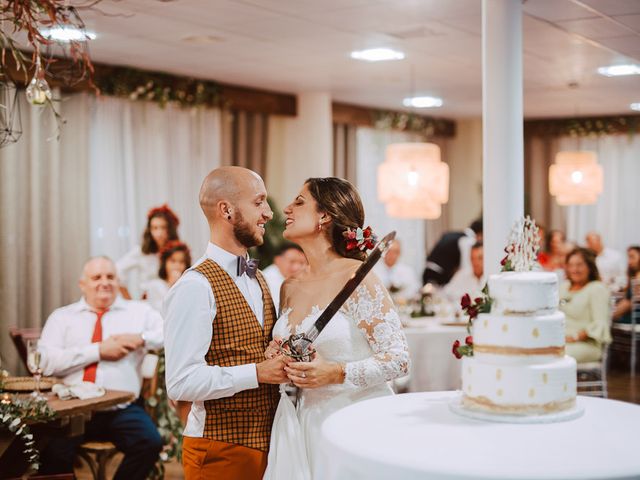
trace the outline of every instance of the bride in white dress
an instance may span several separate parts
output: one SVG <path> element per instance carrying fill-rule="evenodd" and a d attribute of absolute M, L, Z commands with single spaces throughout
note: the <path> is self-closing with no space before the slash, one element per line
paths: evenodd
<path fill-rule="evenodd" d="M 317 353 L 311 363 L 290 362 L 286 368 L 289 378 L 299 388 L 295 407 L 281 385 L 281 397 L 273 426 L 265 480 L 319 480 L 321 425 L 330 414 L 345 406 L 365 399 L 393 394 L 387 382 L 408 373 L 409 356 L 407 344 L 397 313 L 387 292 L 375 274 L 370 273 L 320 334 L 313 345 Z M 365 258 L 363 243 L 345 238 L 345 232 L 363 228 L 364 210 L 356 189 L 347 181 L 331 177 L 308 179 L 294 202 L 285 209 L 286 219 L 285 238 L 299 244 L 303 249 L 309 264 L 307 269 L 284 283 L 281 290 L 280 316 L 273 330 L 274 340 L 265 353 L 267 357 L 279 354 L 277 344 L 294 333 L 308 332 L 317 318 Z"/>

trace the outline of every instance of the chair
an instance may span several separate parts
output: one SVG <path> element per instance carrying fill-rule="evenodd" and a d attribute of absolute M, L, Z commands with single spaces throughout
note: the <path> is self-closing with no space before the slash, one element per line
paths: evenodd
<path fill-rule="evenodd" d="M 613 344 L 613 349 L 622 354 L 629 354 L 630 375 L 634 376 L 637 368 L 638 358 L 638 345 L 640 342 L 640 280 L 635 279 L 631 281 L 631 324 L 615 323 L 612 328 Z"/>
<path fill-rule="evenodd" d="M 577 363 L 577 386 L 578 394 L 588 396 L 592 396 L 608 398 L 607 372 L 608 366 L 610 344 L 606 343 L 602 345 L 601 360 L 596 362 Z M 613 319 L 613 312 L 616 302 L 616 297 L 612 295 L 611 299 L 609 320 L 610 326 Z"/>
<path fill-rule="evenodd" d="M 90 441 L 80 444 L 78 451 L 78 456 L 86 462 L 90 469 L 94 480 L 106 480 L 106 468 L 108 463 L 118 451 L 116 447 L 112 442 L 104 441 Z M 27 362 L 27 349 L 26 345 L 28 340 L 39 339 L 41 334 L 41 328 L 27 328 L 9 327 L 9 333 L 11 338 L 23 363 L 28 371 Z M 154 393 L 157 385 L 158 355 L 154 354 L 148 353 L 143 362 L 143 382 L 141 392 L 142 397 L 146 399 Z"/>

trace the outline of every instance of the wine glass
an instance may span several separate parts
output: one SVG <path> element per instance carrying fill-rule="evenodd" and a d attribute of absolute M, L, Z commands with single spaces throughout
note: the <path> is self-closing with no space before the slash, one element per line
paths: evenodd
<path fill-rule="evenodd" d="M 38 339 L 29 339 L 27 342 L 27 365 L 35 380 L 35 389 L 31 395 L 37 399 L 44 399 L 40 391 L 40 381 L 42 376 L 41 359 L 41 353 L 38 349 Z"/>

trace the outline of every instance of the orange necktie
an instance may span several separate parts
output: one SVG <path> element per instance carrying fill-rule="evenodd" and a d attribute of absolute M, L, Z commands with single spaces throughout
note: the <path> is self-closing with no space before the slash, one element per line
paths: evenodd
<path fill-rule="evenodd" d="M 95 312 L 97 316 L 92 336 L 91 343 L 98 343 L 102 341 L 102 325 L 101 321 L 102 317 L 108 310 L 101 311 Z M 89 365 L 84 369 L 83 381 L 95 382 L 98 363 L 97 362 Z"/>

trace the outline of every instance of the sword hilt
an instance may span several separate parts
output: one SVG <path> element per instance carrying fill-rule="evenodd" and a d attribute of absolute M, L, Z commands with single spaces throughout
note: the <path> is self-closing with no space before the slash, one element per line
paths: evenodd
<path fill-rule="evenodd" d="M 301 334 L 296 334 L 292 335 L 281 344 L 280 348 L 280 352 L 298 361 L 305 362 L 310 362 L 315 350 L 311 346 L 313 340 L 308 337 L 303 333 Z"/>

